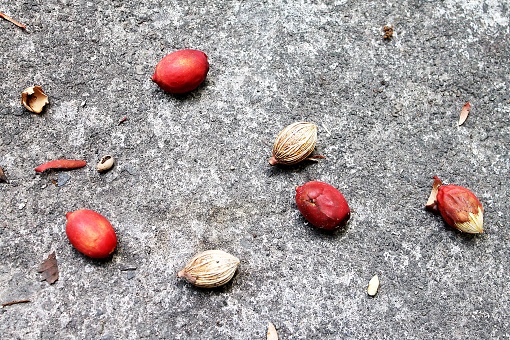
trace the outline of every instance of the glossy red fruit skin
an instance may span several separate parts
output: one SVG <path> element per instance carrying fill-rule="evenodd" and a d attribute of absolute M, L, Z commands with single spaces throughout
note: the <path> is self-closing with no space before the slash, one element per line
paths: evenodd
<path fill-rule="evenodd" d="M 350 218 L 350 209 L 346 200 L 342 194 L 334 187 L 326 183 L 318 181 L 310 181 L 296 188 L 296 203 L 299 210 L 303 216 L 308 222 L 317 227 L 328 230 L 332 230 L 344 226 Z"/>
<path fill-rule="evenodd" d="M 66 215 L 67 220 L 66 229 L 67 236 L 71 244 L 80 252 L 92 258 L 105 258 L 111 255 L 115 249 L 117 244 L 117 238 L 114 229 L 108 220 L 100 214 L 94 211 L 85 209 L 81 209 L 74 212 L 68 212 Z"/>
<path fill-rule="evenodd" d="M 209 69 L 208 56 L 203 52 L 198 50 L 187 49 L 175 51 L 162 58 L 156 66 L 152 79 L 160 88 L 167 92 L 175 94 L 181 94 L 189 92 L 196 89 L 206 78 Z"/>
<path fill-rule="evenodd" d="M 470 221 L 469 213 L 474 215 L 483 214 L 483 208 L 479 200 L 469 189 L 456 185 L 441 185 L 438 189 L 436 200 L 437 200 L 437 207 L 441 215 L 447 224 L 458 229 L 458 224 Z M 479 232 L 483 232 L 482 228 Z"/>

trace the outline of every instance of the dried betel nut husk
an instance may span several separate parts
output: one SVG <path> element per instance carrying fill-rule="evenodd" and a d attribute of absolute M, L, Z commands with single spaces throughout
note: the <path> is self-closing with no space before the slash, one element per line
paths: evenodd
<path fill-rule="evenodd" d="M 317 127 L 315 124 L 307 122 L 296 122 L 284 128 L 277 136 L 272 151 L 272 156 L 269 160 L 270 165 L 282 164 L 285 165 L 292 165 L 300 162 L 306 159 L 315 160 L 309 156 L 315 149 L 317 138 Z M 324 158 L 321 156 L 317 156 L 315 158 Z"/>
<path fill-rule="evenodd" d="M 190 260 L 182 270 L 178 272 L 177 276 L 185 279 L 192 284 L 198 287 L 205 288 L 214 288 L 225 284 L 232 279 L 240 262 L 238 258 L 228 253 L 221 250 L 207 250 L 196 255 Z"/>
<path fill-rule="evenodd" d="M 115 162 L 113 157 L 110 155 L 105 155 L 107 156 L 103 156 L 99 162 L 96 167 L 97 171 L 101 173 L 109 170 L 113 167 L 114 163 Z"/>
<path fill-rule="evenodd" d="M 41 86 L 36 85 L 32 87 L 27 88 L 22 92 L 21 101 L 24 107 L 31 112 L 40 114 L 45 106 L 45 105 L 49 103 L 48 96 L 44 92 Z"/>

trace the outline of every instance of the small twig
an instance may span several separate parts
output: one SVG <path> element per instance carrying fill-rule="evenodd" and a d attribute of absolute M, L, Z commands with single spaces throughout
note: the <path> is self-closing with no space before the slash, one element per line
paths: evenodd
<path fill-rule="evenodd" d="M 23 24 L 15 20 L 9 16 L 1 12 L 0 13 L 0 17 L 3 18 L 8 21 L 23 29 L 26 29 L 26 25 Z"/>
<path fill-rule="evenodd" d="M 32 301 L 29 300 L 13 300 L 15 301 L 5 302 L 7 303 L 2 303 L 2 307 L 4 307 L 16 304 L 28 303 Z"/>

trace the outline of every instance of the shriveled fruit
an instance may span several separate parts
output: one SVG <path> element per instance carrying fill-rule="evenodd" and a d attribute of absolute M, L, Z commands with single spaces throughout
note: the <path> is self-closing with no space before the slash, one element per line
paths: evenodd
<path fill-rule="evenodd" d="M 207 56 L 203 51 L 188 49 L 173 52 L 165 56 L 156 66 L 152 79 L 160 88 L 167 92 L 175 94 L 181 94 L 189 92 L 197 88 L 205 79 L 209 69 L 209 65 Z"/>
<path fill-rule="evenodd" d="M 296 203 L 299 210 L 306 220 L 316 227 L 328 230 L 332 230 L 345 225 L 350 217 L 350 209 L 346 200 L 342 194 L 334 187 L 326 183 L 318 181 L 310 181 L 296 188 Z"/>
<path fill-rule="evenodd" d="M 115 250 L 117 243 L 117 238 L 114 229 L 108 220 L 100 214 L 94 211 L 86 209 L 82 209 L 74 212 L 68 212 L 66 215 L 67 220 L 66 229 L 67 236 L 71 244 L 80 252 L 92 258 L 106 258 Z"/>

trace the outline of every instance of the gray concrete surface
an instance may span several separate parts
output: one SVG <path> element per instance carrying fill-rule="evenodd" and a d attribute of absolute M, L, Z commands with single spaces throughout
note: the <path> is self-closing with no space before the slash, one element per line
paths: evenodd
<path fill-rule="evenodd" d="M 508 1 L 284 1 L 168 1 L 0 0 L 0 10 L 29 25 L 26 32 L 1 19 L 0 24 L 0 162 L 10 182 L 0 185 L 0 303 L 26 298 L 32 302 L 0 308 L 0 337 L 6 339 L 264 339 L 268 320 L 274 323 L 282 339 L 509 339 L 509 262 L 510 254 L 508 173 L 510 168 L 509 7 Z M 484 204 L 486 233 L 480 236 L 466 236 L 445 225 L 440 217 L 423 210 L 434 176 L 470 188 Z M 303 221 L 293 201 L 295 186 L 313 179 L 329 182 L 343 192 L 354 212 L 347 228 L 332 234 L 321 233 Z M 156 63 L 166 54 L 179 48 L 199 48 L 208 54 L 211 68 L 204 86 L 185 97 L 164 94 L 150 79 Z M 112 260 L 100 262 L 87 259 L 72 248 L 65 235 L 65 213 L 80 208 L 94 209 L 111 220 L 120 241 Z M 313 121 L 320 127 L 317 151 L 328 159 L 289 168 L 270 168 L 267 161 L 278 130 L 297 120 Z M 197 289 L 175 276 L 194 253 L 213 248 L 224 249 L 243 260 L 238 273 L 228 286 L 210 291 Z M 42 116 L 29 113 L 18 104 L 21 90 L 36 83 L 43 86 L 52 104 Z M 32 168 L 46 161 L 62 157 L 87 159 L 88 167 L 60 175 L 61 187 L 54 186 L 59 172 L 37 175 Z M 53 286 L 41 281 L 36 267 L 55 249 L 61 277 Z M 93 168 L 103 154 L 113 154 L 118 163 L 112 171 L 101 176 Z M 374 299 L 365 295 L 366 284 L 375 273 L 382 279 L 379 293 Z M 461 107 L 468 100 L 474 106 L 466 124 L 456 127 Z M 394 25 L 395 34 L 391 42 L 382 40 L 384 24 Z M 124 115 L 129 121 L 118 125 Z"/>

